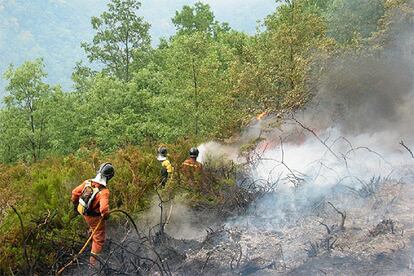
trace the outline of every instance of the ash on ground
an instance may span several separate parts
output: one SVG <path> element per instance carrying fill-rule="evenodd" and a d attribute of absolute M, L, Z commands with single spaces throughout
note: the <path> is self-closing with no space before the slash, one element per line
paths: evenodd
<path fill-rule="evenodd" d="M 174 213 L 171 217 L 171 227 L 167 223 L 162 234 L 159 230 L 144 234 L 143 230 L 139 238 L 127 224 L 122 232 L 117 225 L 109 235 L 108 245 L 97 269 L 89 270 L 89 274 L 100 275 L 246 275 L 412 275 L 414 271 L 413 255 L 414 249 L 414 225 L 413 221 L 414 199 L 414 181 L 413 177 L 398 180 L 386 179 L 377 179 L 371 194 L 367 194 L 361 189 L 352 189 L 339 185 L 333 187 L 322 197 L 310 201 L 306 208 L 293 211 L 282 220 L 269 216 L 261 216 L 253 202 L 243 215 L 232 219 L 216 217 L 219 213 L 208 209 L 192 211 L 194 215 L 199 215 L 200 220 L 196 221 L 196 216 L 192 216 L 192 222 L 201 233 L 197 239 L 173 238 L 179 236 L 180 228 L 173 225 Z M 79 267 L 67 272 L 68 276 L 86 270 L 81 260 Z M 268 194 L 275 197 L 284 196 L 275 191 Z"/>

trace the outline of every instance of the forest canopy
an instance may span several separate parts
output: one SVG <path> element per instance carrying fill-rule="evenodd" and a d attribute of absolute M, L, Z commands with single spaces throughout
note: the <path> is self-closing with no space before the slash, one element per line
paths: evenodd
<path fill-rule="evenodd" d="M 388 1 L 378 0 L 350 1 L 310 0 L 278 1 L 274 12 L 265 18 L 262 30 L 255 35 L 250 35 L 234 30 L 225 22 L 218 22 L 209 5 L 199 2 L 191 6 L 185 6 L 171 19 L 177 31 L 175 35 L 163 40 L 155 47 L 151 46 L 149 32 L 150 26 L 139 14 L 141 4 L 135 0 L 122 1 L 114 0 L 109 3 L 107 11 L 92 18 L 91 22 L 95 35 L 91 41 L 83 41 L 81 45 L 90 61 L 100 64 L 99 70 L 85 63 L 78 63 L 72 74 L 75 90 L 63 92 L 59 86 L 51 86 L 45 82 L 44 62 L 40 59 L 27 61 L 18 68 L 11 66 L 4 74 L 9 96 L 4 99 L 4 106 L 0 112 L 0 161 L 7 163 L 19 161 L 31 162 L 52 155 L 62 155 L 75 152 L 81 147 L 92 145 L 106 152 L 128 145 L 141 145 L 149 141 L 156 143 L 173 143 L 183 138 L 199 142 L 214 139 L 225 139 L 240 130 L 256 115 L 265 111 L 270 113 L 287 112 L 302 108 L 316 91 L 320 76 L 334 64 L 333 60 L 340 55 L 356 55 L 387 46 L 387 31 L 395 20 L 395 12 L 404 14 L 399 20 L 408 20 L 411 11 L 409 1 Z"/>

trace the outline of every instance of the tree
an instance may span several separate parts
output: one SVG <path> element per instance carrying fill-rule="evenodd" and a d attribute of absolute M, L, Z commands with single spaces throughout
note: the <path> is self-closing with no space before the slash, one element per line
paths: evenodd
<path fill-rule="evenodd" d="M 384 3 L 384 15 L 378 22 L 379 24 L 377 32 L 372 35 L 371 42 L 375 44 L 371 47 L 377 50 L 381 50 L 385 48 L 393 48 L 393 53 L 398 49 L 406 52 L 407 60 L 409 60 L 410 51 L 406 49 L 411 48 L 405 44 L 410 41 L 400 38 L 409 37 L 410 36 L 414 27 L 414 3 L 410 0 L 389 0 Z"/>
<path fill-rule="evenodd" d="M 328 23 L 328 34 L 339 42 L 345 44 L 352 42 L 353 39 L 358 38 L 368 38 L 371 34 L 377 30 L 379 19 L 383 16 L 385 11 L 384 6 L 384 0 L 336 0 L 327 8 L 326 15 Z"/>
<path fill-rule="evenodd" d="M 86 91 L 90 85 L 91 81 L 96 74 L 96 71 L 92 70 L 92 69 L 85 65 L 84 65 L 82 61 L 78 62 L 77 62 L 73 70 L 72 75 L 73 86 L 76 92 L 77 91 Z"/>
<path fill-rule="evenodd" d="M 46 149 L 48 138 L 47 130 L 49 115 L 48 117 L 47 102 L 52 92 L 52 88 L 41 80 L 47 76 L 43 69 L 44 65 L 42 59 L 38 59 L 34 61 L 29 61 L 17 68 L 10 66 L 4 75 L 8 83 L 6 90 L 10 95 L 4 98 L 5 108 L 2 112 L 2 138 L 1 136 L 3 152 L 7 157 L 8 161 L 13 161 L 21 155 L 25 159 L 30 158 L 34 161 L 38 160 L 41 156 L 42 152 Z M 16 154 L 16 156 L 11 156 L 11 154 Z"/>
<path fill-rule="evenodd" d="M 232 32 L 220 35 L 220 39 L 214 39 L 201 32 L 196 32 L 191 34 L 180 34 L 172 38 L 168 46 L 158 49 L 156 54 L 160 56 L 159 70 L 163 77 L 163 87 L 153 101 L 158 103 L 157 112 L 159 125 L 163 125 L 167 131 L 166 136 L 172 141 L 180 137 L 193 138 L 200 140 L 228 137 L 234 129 L 232 123 L 238 110 L 233 109 L 232 102 L 232 96 L 229 92 L 231 89 L 228 68 L 238 52 L 238 39 L 242 40 L 244 36 L 238 36 Z"/>
<path fill-rule="evenodd" d="M 241 96 L 237 97 L 246 103 L 251 112 L 259 113 L 263 111 L 278 112 L 282 110 L 290 110 L 302 107 L 307 101 L 312 91 L 312 82 L 317 81 L 317 76 L 311 76 L 313 67 L 316 65 L 315 61 L 332 48 L 334 42 L 326 37 L 326 25 L 324 20 L 319 14 L 320 12 L 316 5 L 310 6 L 308 0 L 288 0 L 278 7 L 275 13 L 268 16 L 265 21 L 266 30 L 260 34 L 246 47 L 244 58 L 233 66 L 236 81 L 234 91 Z"/>
<path fill-rule="evenodd" d="M 112 0 L 108 5 L 108 11 L 106 11 L 99 17 L 92 17 L 91 21 L 93 29 L 97 31 L 92 43 L 82 43 L 81 45 L 87 54 L 88 58 L 90 62 L 97 61 L 105 65 L 104 71 L 128 83 L 131 78 L 130 66 L 134 59 L 136 52 L 140 51 L 144 51 L 150 47 L 149 24 L 136 14 L 142 4 L 135 0 Z"/>
<path fill-rule="evenodd" d="M 231 30 L 226 22 L 220 25 L 216 20 L 215 22 L 215 17 L 208 4 L 204 4 L 200 2 L 196 2 L 193 6 L 184 5 L 181 11 L 176 11 L 175 17 L 171 19 L 176 28 L 179 35 L 182 34 L 191 34 L 196 32 L 200 32 L 206 34 L 216 36 L 218 32 L 222 31 L 226 31 Z"/>

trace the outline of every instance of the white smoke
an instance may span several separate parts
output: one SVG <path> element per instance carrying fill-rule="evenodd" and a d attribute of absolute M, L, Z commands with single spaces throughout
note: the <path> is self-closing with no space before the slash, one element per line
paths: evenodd
<path fill-rule="evenodd" d="M 249 174 L 254 182 L 263 185 L 276 185 L 277 189 L 254 204 L 246 216 L 233 218 L 230 223 L 237 226 L 256 227 L 274 230 L 289 221 L 294 219 L 318 200 L 332 194 L 334 190 L 362 192 L 365 187 L 375 188 L 372 182 L 376 179 L 392 179 L 402 181 L 412 181 L 414 159 L 408 149 L 414 149 L 414 131 L 412 121 L 414 117 L 414 76 L 413 51 L 399 48 L 386 51 L 376 56 L 343 59 L 337 62 L 333 70 L 328 73 L 312 103 L 300 114 L 288 115 L 281 128 L 263 132 L 264 122 L 254 123 L 236 141 L 226 145 L 213 142 L 201 145 L 202 155 L 225 156 L 237 163 L 250 162 Z M 263 139 L 251 152 L 251 159 L 241 158 L 240 149 L 244 143 L 259 137 Z M 401 45 L 412 48 L 412 36 L 405 35 Z M 263 121 L 275 121 L 274 117 Z M 401 140 L 406 147 L 400 144 Z"/>
<path fill-rule="evenodd" d="M 237 162 L 239 158 L 238 154 L 238 150 L 236 146 L 232 145 L 227 145 L 221 144 L 217 142 L 211 141 L 212 142 L 205 143 L 198 146 L 199 152 L 198 161 L 202 163 L 205 163 L 208 159 L 212 157 L 217 158 L 225 158 L 236 161 Z"/>

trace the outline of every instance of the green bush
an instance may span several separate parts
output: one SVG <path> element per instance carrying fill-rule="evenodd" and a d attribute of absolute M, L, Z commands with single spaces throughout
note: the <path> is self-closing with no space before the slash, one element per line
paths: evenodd
<path fill-rule="evenodd" d="M 109 155 L 105 155 L 95 149 L 82 148 L 74 154 L 66 157 L 54 157 L 32 164 L 2 165 L 0 183 L 0 200 L 3 207 L 0 219 L 0 270 L 1 274 L 13 273 L 24 274 L 33 273 L 44 274 L 57 269 L 70 259 L 73 253 L 79 250 L 85 239 L 85 225 L 80 216 L 73 218 L 73 209 L 70 199 L 72 189 L 87 179 L 94 177 L 96 169 L 103 162 L 112 162 L 116 170 L 115 177 L 109 182 L 108 187 L 111 192 L 110 203 L 111 209 L 120 208 L 138 218 L 138 214 L 149 206 L 160 181 L 160 163 L 155 159 L 157 146 L 148 144 L 139 148 L 132 146 L 127 146 Z M 169 157 L 175 169 L 172 181 L 161 191 L 164 196 L 176 195 L 189 205 L 205 204 L 214 205 L 220 202 L 222 195 L 221 191 L 235 184 L 229 175 L 229 164 L 217 162 L 206 167 L 206 180 L 208 189 L 185 189 L 185 184 L 180 179 L 181 164 L 188 157 L 188 150 L 193 144 L 189 141 L 182 141 L 176 145 L 167 145 L 169 152 Z M 21 217 L 24 227 L 22 230 L 18 215 L 11 209 L 12 204 Z M 117 216 L 113 216 L 112 220 L 117 220 Z"/>

